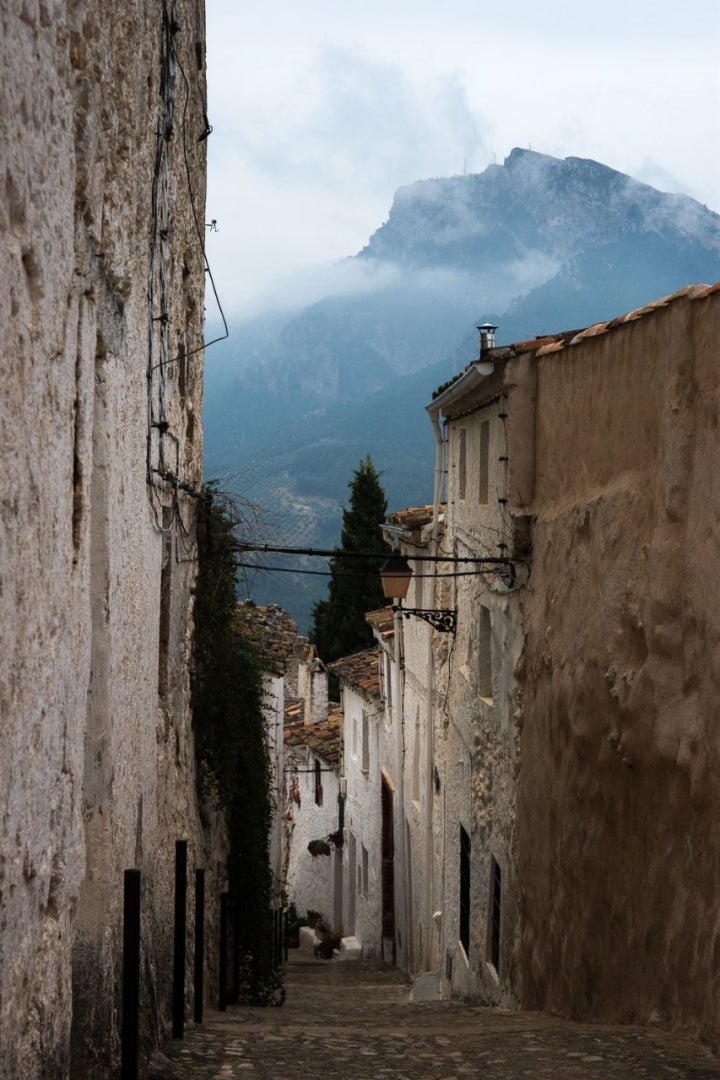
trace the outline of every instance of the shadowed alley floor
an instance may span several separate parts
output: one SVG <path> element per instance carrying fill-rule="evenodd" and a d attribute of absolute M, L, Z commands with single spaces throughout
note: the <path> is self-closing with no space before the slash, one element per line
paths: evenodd
<path fill-rule="evenodd" d="M 229 1007 L 226 1012 L 208 1011 L 202 1027 L 187 1026 L 185 1039 L 167 1044 L 154 1058 L 150 1077 L 172 1080 L 230 1080 L 237 1077 L 277 1080 L 322 1077 L 326 1080 L 377 1080 L 382 1077 L 403 1080 L 459 1080 L 470 1076 L 487 1080 L 515 1080 L 526 1077 L 560 1080 L 619 1080 L 625 1078 L 716 1080 L 720 1077 L 720 1060 L 694 1043 L 650 1027 L 645 1029 L 574 1024 L 537 1013 L 506 1012 L 452 1002 L 408 1003 L 409 983 L 399 971 L 380 961 L 320 961 L 294 949 L 286 973 L 287 1001 L 281 1008 Z"/>

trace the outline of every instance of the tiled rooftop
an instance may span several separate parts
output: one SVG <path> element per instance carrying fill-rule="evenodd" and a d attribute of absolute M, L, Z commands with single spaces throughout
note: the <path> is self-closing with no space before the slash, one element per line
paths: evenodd
<path fill-rule="evenodd" d="M 289 659 L 296 647 L 299 637 L 296 623 L 290 615 L 275 604 L 264 606 L 255 604 L 252 600 L 238 601 L 236 609 L 236 621 L 241 631 L 256 645 L 267 665 L 267 670 L 276 675 L 284 675 Z"/>
<path fill-rule="evenodd" d="M 504 360 L 530 352 L 535 352 L 538 357 L 549 355 L 579 344 L 589 338 L 601 335 L 614 330 L 626 324 L 648 316 L 678 300 L 685 298 L 692 301 L 701 300 L 720 290 L 720 282 L 713 285 L 691 285 L 678 289 L 675 293 L 660 298 L 644 306 L 605 322 L 594 324 L 584 329 L 542 336 L 532 339 L 494 348 L 482 357 L 483 361 Z M 433 401 L 447 390 L 479 360 L 475 359 L 459 373 L 436 389 L 432 395 Z"/>
<path fill-rule="evenodd" d="M 380 685 L 378 652 L 377 648 L 373 648 L 340 659 L 330 664 L 329 669 L 345 684 L 367 697 L 374 698 L 380 698 Z"/>
<path fill-rule="evenodd" d="M 431 504 L 418 507 L 405 508 L 389 514 L 387 518 L 388 523 L 394 525 L 410 530 L 418 529 L 428 524 L 432 521 L 433 513 L 433 507 Z M 440 510 L 444 512 L 444 505 Z"/>
<path fill-rule="evenodd" d="M 284 710 L 284 726 L 287 728 L 295 724 L 300 724 L 304 723 L 304 703 L 303 699 L 297 698 L 287 698 L 286 696 Z"/>
<path fill-rule="evenodd" d="M 327 719 L 313 724 L 304 724 L 302 717 L 302 703 L 300 703 L 300 719 L 288 722 L 288 708 L 285 712 L 284 740 L 286 749 L 307 747 L 327 764 L 334 768 L 339 767 L 341 756 L 341 708 L 337 705 L 332 706 Z"/>
<path fill-rule="evenodd" d="M 370 626 L 380 634 L 383 639 L 391 637 L 394 632 L 394 618 L 392 606 L 388 606 L 366 613 L 365 620 Z"/>

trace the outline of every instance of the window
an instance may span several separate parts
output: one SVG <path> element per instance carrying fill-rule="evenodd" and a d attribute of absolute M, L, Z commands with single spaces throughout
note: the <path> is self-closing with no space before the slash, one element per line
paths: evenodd
<path fill-rule="evenodd" d="M 364 845 L 361 845 L 361 863 L 362 885 L 362 893 L 367 898 L 369 889 L 368 883 L 369 871 L 369 859 L 368 852 Z"/>
<path fill-rule="evenodd" d="M 501 909 L 502 895 L 502 874 L 500 865 L 493 856 L 491 864 L 490 899 L 490 909 L 487 957 L 499 976 L 500 968 Z"/>
<path fill-rule="evenodd" d="M 460 928 L 459 935 L 466 957 L 469 957 L 470 931 L 470 857 L 471 847 L 469 835 L 461 825 L 460 830 Z"/>
<path fill-rule="evenodd" d="M 458 474 L 458 495 L 460 499 L 465 499 L 466 489 L 466 437 L 467 433 L 465 427 L 459 430 L 459 451 Z"/>
<path fill-rule="evenodd" d="M 369 772 L 369 728 L 367 715 L 363 712 L 362 721 L 362 772 L 367 775 Z"/>
<path fill-rule="evenodd" d="M 480 426 L 480 447 L 479 470 L 479 504 L 487 504 L 489 500 L 488 496 L 489 490 L 489 421 L 483 421 Z"/>
<path fill-rule="evenodd" d="M 173 561 L 171 523 L 172 525 L 172 511 L 167 508 L 163 508 L 163 523 L 166 530 L 163 539 L 160 592 L 158 691 L 161 698 L 167 697 L 169 691 L 170 673 L 170 653 Z"/>
<path fill-rule="evenodd" d="M 314 790 L 315 802 L 318 806 L 322 806 L 323 802 L 323 793 L 322 782 L 321 763 L 317 758 L 315 761 L 314 784 Z"/>

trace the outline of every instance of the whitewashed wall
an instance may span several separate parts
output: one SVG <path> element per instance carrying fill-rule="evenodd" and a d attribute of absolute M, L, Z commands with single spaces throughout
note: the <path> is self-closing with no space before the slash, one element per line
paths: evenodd
<path fill-rule="evenodd" d="M 285 761 L 285 787 L 286 795 L 284 821 L 285 871 L 286 889 L 289 901 L 295 903 L 299 914 L 303 915 L 309 910 L 319 911 L 326 917 L 332 928 L 338 927 L 341 916 L 341 889 L 338 883 L 339 869 L 342 853 L 334 850 L 329 856 L 312 856 L 306 847 L 311 840 L 324 838 L 338 829 L 338 810 L 339 778 L 338 773 L 310 750 L 293 748 L 287 751 Z M 321 806 L 317 804 L 315 796 L 315 763 L 320 762 L 323 794 Z"/>
<path fill-rule="evenodd" d="M 345 845 L 343 853 L 344 891 L 343 929 L 346 935 L 352 935 L 360 939 L 365 957 L 380 957 L 382 948 L 381 895 L 382 860 L 381 843 L 381 785 L 383 714 L 378 701 L 371 700 L 345 684 L 342 691 L 344 766 L 347 784 L 347 798 L 345 816 Z"/>

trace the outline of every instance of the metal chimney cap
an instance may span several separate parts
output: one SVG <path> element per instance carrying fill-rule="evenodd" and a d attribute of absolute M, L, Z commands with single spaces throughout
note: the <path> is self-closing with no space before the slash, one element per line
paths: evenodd
<path fill-rule="evenodd" d="M 485 323 L 476 327 L 480 335 L 480 357 L 494 347 L 495 333 L 498 327 L 489 323 Z"/>

